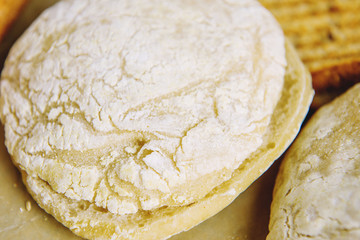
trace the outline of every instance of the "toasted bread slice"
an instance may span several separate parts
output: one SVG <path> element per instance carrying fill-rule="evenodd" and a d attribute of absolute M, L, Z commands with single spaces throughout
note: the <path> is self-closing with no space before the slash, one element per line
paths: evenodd
<path fill-rule="evenodd" d="M 360 0 L 349 0 L 335 1 L 321 0 L 317 1 L 301 0 L 260 0 L 260 2 L 272 12 L 280 23 L 286 35 L 293 43 L 297 49 L 302 60 L 309 69 L 312 74 L 313 82 L 313 86 L 317 94 L 313 105 L 319 106 L 335 92 L 341 92 L 360 81 L 360 30 L 358 27 L 360 24 Z"/>

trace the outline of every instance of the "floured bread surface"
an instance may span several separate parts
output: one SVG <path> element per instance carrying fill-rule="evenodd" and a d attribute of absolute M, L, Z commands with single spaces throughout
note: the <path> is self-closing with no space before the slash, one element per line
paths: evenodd
<path fill-rule="evenodd" d="M 86 200 L 117 214 L 134 213 L 141 209 L 148 210 L 164 206 L 188 204 L 200 198 L 229 177 L 245 158 L 259 146 L 282 88 L 285 65 L 283 39 L 280 29 L 269 14 L 254 1 L 243 1 L 238 3 L 174 1 L 170 3 L 141 1 L 114 1 L 65 1 L 43 14 L 25 34 L 12 51 L 2 76 L 2 118 L 6 128 L 7 146 L 16 163 L 32 177 L 44 180 L 57 192 L 76 200 Z M 267 21 L 271 23 L 266 28 L 263 23 Z"/>
<path fill-rule="evenodd" d="M 155 214 L 158 208 L 174 208 L 199 201 L 222 183 L 230 179 L 235 170 L 264 143 L 263 139 L 283 89 L 286 61 L 283 35 L 280 28 L 271 15 L 255 1 L 139 1 L 128 0 L 80 1 L 61 1 L 41 15 L 15 45 L 11 51 L 2 74 L 1 89 L 1 119 L 5 126 L 7 148 L 15 163 L 21 170 L 30 192 L 35 195 L 38 203 L 75 231 L 89 226 L 105 224 L 104 233 L 97 232 L 100 236 L 115 234 L 106 227 L 106 219 L 114 217 L 120 222 L 136 214 L 135 218 L 149 212 Z M 76 222 L 81 210 L 91 207 L 96 213 L 83 217 L 89 221 Z M 65 213 L 66 204 L 79 205 L 79 212 Z M 52 200 L 48 194 L 46 188 L 52 190 Z M 51 204 L 58 205 L 58 209 L 52 209 Z M 96 223 L 101 214 L 102 222 Z M 132 221 L 142 222 L 140 217 Z"/>
<path fill-rule="evenodd" d="M 270 227 L 270 233 L 267 239 L 360 239 L 360 207 L 359 203 L 360 195 L 360 127 L 360 84 L 357 84 L 342 96 L 322 108 L 315 114 L 302 131 L 285 158 L 276 183 L 271 211 Z"/>

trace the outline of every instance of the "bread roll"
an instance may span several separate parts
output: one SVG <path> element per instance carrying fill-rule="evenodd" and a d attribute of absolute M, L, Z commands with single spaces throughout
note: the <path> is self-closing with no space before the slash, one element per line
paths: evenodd
<path fill-rule="evenodd" d="M 347 239 L 360 239 L 360 207 L 359 203 L 360 195 L 360 130 L 359 126 L 360 120 L 360 84 L 358 84 L 329 104 L 319 109 L 302 130 L 298 137 L 287 153 L 281 166 L 276 182 L 271 210 L 268 240 L 277 239 L 330 239 L 334 240 Z"/>
<path fill-rule="evenodd" d="M 289 44 L 285 45 L 284 37 L 279 26 L 268 11 L 255 1 L 150 1 L 81 1 L 69 0 L 60 2 L 43 13 L 17 42 L 10 52 L 2 74 L 1 89 L 1 119 L 5 127 L 6 146 L 15 163 L 21 171 L 25 185 L 39 205 L 79 236 L 92 239 L 163 239 L 194 226 L 222 209 L 264 172 L 292 141 L 298 131 L 313 96 L 309 75 Z"/>

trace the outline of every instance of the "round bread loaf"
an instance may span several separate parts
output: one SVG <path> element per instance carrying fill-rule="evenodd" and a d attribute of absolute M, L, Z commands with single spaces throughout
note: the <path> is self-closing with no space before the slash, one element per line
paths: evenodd
<path fill-rule="evenodd" d="M 282 31 L 269 12 L 256 1 L 161 1 L 127 0 L 81 1 L 69 0 L 60 2 L 43 13 L 17 42 L 11 51 L 2 74 L 1 89 L 1 119 L 5 127 L 6 145 L 14 162 L 20 169 L 26 186 L 39 205 L 78 235 L 92 239 L 162 239 L 194 226 L 222 209 L 264 172 L 285 149 L 297 134 L 313 95 L 309 75 L 288 43 L 286 50 Z"/>
<path fill-rule="evenodd" d="M 334 240 L 347 239 L 360 239 L 360 190 L 359 186 L 360 182 L 360 84 L 357 84 L 344 94 L 329 104 L 319 109 L 302 130 L 295 142 L 290 148 L 283 161 L 276 182 L 271 210 L 268 240 L 289 239 L 330 239 Z"/>

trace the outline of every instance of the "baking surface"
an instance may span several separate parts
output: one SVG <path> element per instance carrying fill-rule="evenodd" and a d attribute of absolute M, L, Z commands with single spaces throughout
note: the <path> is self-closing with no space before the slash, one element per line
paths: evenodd
<path fill-rule="evenodd" d="M 2 203 L 0 206 L 0 239 L 6 240 L 9 239 L 15 240 L 20 239 L 34 239 L 38 240 L 53 239 L 81 239 L 73 234 L 41 209 L 37 205 L 32 199 L 21 182 L 20 175 L 12 163 L 4 145 L 4 137 L 3 126 L 1 126 L 0 143 L 0 179 L 2 183 L 0 189 L 0 198 Z M 182 233 L 171 238 L 172 240 L 189 239 L 212 239 L 237 240 L 248 239 L 253 240 L 264 239 L 266 238 L 270 204 L 273 184 L 277 170 L 278 162 L 274 166 L 244 192 L 229 206 L 220 213 L 187 232 Z M 13 27 L 0 46 L 0 62 L 3 62 L 4 57 L 13 42 L 29 24 L 42 10 L 51 5 L 57 1 L 51 0 L 32 0 L 17 22 Z"/>

